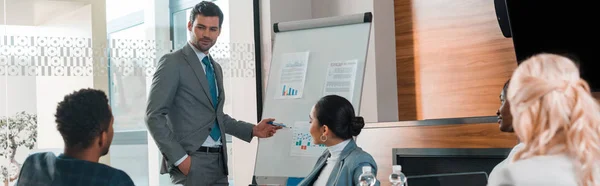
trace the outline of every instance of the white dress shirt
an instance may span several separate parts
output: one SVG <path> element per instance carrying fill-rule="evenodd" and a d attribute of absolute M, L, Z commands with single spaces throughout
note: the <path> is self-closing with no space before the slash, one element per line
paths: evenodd
<path fill-rule="evenodd" d="M 222 144 L 220 139 L 222 138 L 222 137 L 215 141 L 209 135 L 205 141 L 202 145 L 204 147 L 220 147 Z M 198 49 L 188 42 L 188 45 L 193 49 L 197 56 L 202 66 L 205 73 L 206 73 L 206 66 L 203 62 L 202 64 L 202 59 L 207 56 L 206 54 L 198 50 Z M 183 162 L 188 156 L 189 155 L 186 155 L 180 159 L 176 162 L 175 161 L 175 166 L 177 166 Z M 216 86 L 218 82 L 216 79 L 216 74 L 215 76 L 215 84 Z M 217 98 L 219 94 L 219 92 L 218 87 L 217 89 Z M 213 71 L 214 73 L 214 69 L 213 67 Z M 213 63 L 209 64 L 212 65 L 212 64 Z"/>
<path fill-rule="evenodd" d="M 338 161 L 342 152 L 347 145 L 350 141 L 350 139 L 349 139 L 333 146 L 327 147 L 330 153 L 330 157 L 328 158 L 327 159 L 326 164 L 321 171 L 317 179 L 314 183 L 313 186 L 324 186 L 326 185 L 331 173 L 332 172 L 335 165 Z"/>

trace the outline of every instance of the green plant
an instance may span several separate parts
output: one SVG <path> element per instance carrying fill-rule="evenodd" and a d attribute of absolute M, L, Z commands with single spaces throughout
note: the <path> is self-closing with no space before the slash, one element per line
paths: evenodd
<path fill-rule="evenodd" d="M 17 179 L 19 174 L 21 165 L 15 158 L 17 151 L 19 147 L 24 147 L 30 150 L 34 148 L 37 142 L 37 115 L 24 112 L 20 112 L 11 117 L 4 117 L 0 118 L 0 156 L 2 159 L 9 160 L 8 165 L 4 164 L 0 164 L 0 179 L 5 185 Z"/>

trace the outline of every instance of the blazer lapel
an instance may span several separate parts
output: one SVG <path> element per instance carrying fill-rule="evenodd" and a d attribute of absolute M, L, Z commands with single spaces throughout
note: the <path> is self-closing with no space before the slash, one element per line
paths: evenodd
<path fill-rule="evenodd" d="M 330 155 L 329 151 L 328 150 L 321 156 L 320 160 L 317 165 L 309 175 L 303 179 L 308 182 L 304 182 L 303 180 L 303 185 L 312 185 L 316 181 L 316 177 L 320 174 L 321 171 L 324 167 L 327 159 Z"/>
<path fill-rule="evenodd" d="M 339 159 L 331 173 L 326 185 L 335 185 L 338 181 L 340 175 L 340 171 L 342 168 L 344 164 L 345 160 L 351 153 L 353 151 L 357 148 L 357 146 L 354 140 L 352 138 L 350 141 L 342 151 L 342 152 Z"/>
<path fill-rule="evenodd" d="M 340 155 L 340 161 L 344 160 L 346 158 L 350 155 L 352 151 L 357 148 L 357 146 L 354 140 L 355 139 L 350 139 L 349 143 L 346 146 Z"/>
<path fill-rule="evenodd" d="M 206 97 L 210 102 L 212 104 L 213 104 L 213 100 L 211 98 L 208 85 L 208 81 L 207 79 L 201 63 L 196 54 L 189 44 L 186 44 L 183 49 L 183 52 L 185 55 L 186 62 L 190 65 L 202 88 L 204 92 Z"/>

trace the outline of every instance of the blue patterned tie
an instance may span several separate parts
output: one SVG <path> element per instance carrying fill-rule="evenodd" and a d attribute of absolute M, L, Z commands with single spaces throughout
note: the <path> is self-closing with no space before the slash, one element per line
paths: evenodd
<path fill-rule="evenodd" d="M 212 66 L 208 57 L 209 56 L 207 56 L 202 59 L 202 63 L 207 67 L 205 67 L 206 77 L 207 78 L 213 105 L 214 108 L 217 109 L 218 101 L 217 91 L 217 87 L 215 79 L 215 74 Z M 213 127 L 213 128 L 210 133 L 210 137 L 214 140 L 217 141 L 221 136 L 221 132 L 218 124 L 216 120 Z"/>

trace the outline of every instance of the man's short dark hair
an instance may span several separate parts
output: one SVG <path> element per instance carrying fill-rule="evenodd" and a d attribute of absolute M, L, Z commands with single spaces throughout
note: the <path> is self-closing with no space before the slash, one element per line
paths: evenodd
<path fill-rule="evenodd" d="M 199 3 L 195 5 L 195 6 L 192 10 L 190 16 L 190 22 L 193 23 L 198 15 L 201 15 L 209 17 L 218 16 L 219 20 L 219 27 L 221 27 L 223 22 L 223 17 L 224 17 L 223 13 L 219 7 L 215 4 L 212 2 L 207 1 L 203 1 Z"/>
<path fill-rule="evenodd" d="M 55 116 L 58 130 L 62 136 L 66 146 L 71 147 L 88 148 L 94 139 L 99 136 L 102 132 L 107 131 L 111 120 L 113 116 L 109 108 L 108 99 L 106 95 L 103 91 L 92 89 L 82 89 L 65 96 L 63 100 L 58 104 Z"/>

